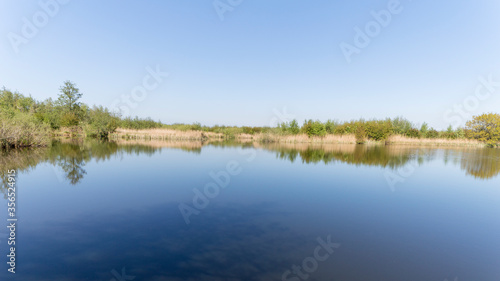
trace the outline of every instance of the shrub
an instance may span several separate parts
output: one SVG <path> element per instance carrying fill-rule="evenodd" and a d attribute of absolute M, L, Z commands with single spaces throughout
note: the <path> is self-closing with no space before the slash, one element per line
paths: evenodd
<path fill-rule="evenodd" d="M 0 113 L 0 148 L 16 147 L 45 146 L 50 143 L 49 134 L 50 127 L 46 124 L 43 123 L 34 116 L 27 113 L 18 112 L 14 116 L 8 117 L 4 113 Z"/>
<path fill-rule="evenodd" d="M 250 127 L 244 126 L 243 128 L 242 126 L 243 133 L 248 134 L 249 134 L 253 135 L 255 132 L 252 127 Z"/>
<path fill-rule="evenodd" d="M 289 133 L 290 133 L 294 135 L 298 134 L 300 130 L 297 120 L 296 121 L 295 119 L 291 121 L 289 125 Z"/>
<path fill-rule="evenodd" d="M 365 127 L 366 133 L 368 137 L 377 141 L 386 139 L 390 136 L 392 129 L 390 122 L 386 121 L 380 121 L 372 120 L 374 121 L 370 121 L 366 122 Z"/>
<path fill-rule="evenodd" d="M 500 141 L 500 115 L 498 114 L 488 113 L 490 114 L 483 114 L 478 116 L 474 116 L 473 120 L 466 122 L 466 129 L 468 130 L 471 137 L 480 141 L 484 142 L 490 146 L 497 146 Z"/>
<path fill-rule="evenodd" d="M 427 138 L 432 138 L 430 139 L 437 138 L 439 137 L 439 132 L 432 128 L 428 131 L 427 130 L 426 137 Z"/>
<path fill-rule="evenodd" d="M 89 122 L 85 127 L 85 132 L 87 136 L 95 137 L 99 139 L 107 139 L 110 133 L 114 132 L 118 126 L 119 118 L 109 111 L 108 109 L 101 106 L 97 107 L 96 106 L 90 111 L 89 118 L 90 118 Z"/>
<path fill-rule="evenodd" d="M 251 129 L 255 132 L 253 133 L 260 133 L 264 131 L 264 128 L 260 127 L 254 127 Z"/>
<path fill-rule="evenodd" d="M 335 133 L 335 129 L 336 129 L 338 125 L 336 121 L 328 120 L 325 124 L 325 129 L 328 134 L 332 134 Z"/>
<path fill-rule="evenodd" d="M 60 123 L 62 127 L 69 127 L 76 126 L 79 124 L 79 120 L 75 113 L 71 112 L 67 112 L 62 115 Z"/>
<path fill-rule="evenodd" d="M 414 128 L 412 128 L 407 132 L 406 136 L 413 138 L 420 138 L 421 136 L 421 135 L 420 131 Z"/>
<path fill-rule="evenodd" d="M 366 136 L 366 132 L 365 131 L 364 126 L 358 126 L 355 133 L 356 142 L 357 144 L 361 144 L 365 143 Z"/>
<path fill-rule="evenodd" d="M 422 136 L 426 136 L 427 133 L 429 129 L 428 126 L 428 124 L 424 122 L 421 127 L 420 131 L 422 135 Z"/>
<path fill-rule="evenodd" d="M 285 134 L 286 134 L 289 129 L 289 125 L 288 122 L 283 122 L 279 124 L 278 124 L 277 128 L 278 128 L 280 133 Z"/>
<path fill-rule="evenodd" d="M 352 128 L 349 123 L 345 123 L 343 124 L 338 126 L 334 128 L 334 133 L 337 134 L 343 135 L 344 134 L 349 134 L 353 132 Z"/>
<path fill-rule="evenodd" d="M 457 128 L 455 131 L 455 135 L 457 139 L 464 139 L 466 137 L 465 132 L 466 131 L 462 128 Z"/>
<path fill-rule="evenodd" d="M 200 123 L 196 122 L 191 125 L 191 130 L 195 131 L 199 131 L 202 130 L 202 127 Z"/>
<path fill-rule="evenodd" d="M 310 137 L 314 136 L 318 136 L 322 137 L 326 135 L 326 130 L 324 125 L 320 121 L 316 121 L 308 120 L 309 121 L 305 121 L 303 127 L 300 129 Z"/>
<path fill-rule="evenodd" d="M 136 116 L 136 117 L 132 119 L 131 117 L 126 117 L 118 121 L 119 123 L 119 127 L 129 129 L 139 130 L 140 129 L 146 129 L 159 128 L 163 127 L 163 124 L 159 121 L 157 122 L 149 118 L 142 119 Z M 182 129 L 187 131 L 193 128 L 193 126 L 196 127 L 197 123 L 196 123 L 192 125 L 182 125 L 184 126 Z"/>
<path fill-rule="evenodd" d="M 408 120 L 402 117 L 396 117 L 391 121 L 392 125 L 393 132 L 397 134 L 403 135 L 407 135 L 408 133 L 412 128 L 412 123 Z"/>

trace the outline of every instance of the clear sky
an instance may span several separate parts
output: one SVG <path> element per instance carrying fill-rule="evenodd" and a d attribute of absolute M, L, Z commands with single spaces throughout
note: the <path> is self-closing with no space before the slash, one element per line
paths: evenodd
<path fill-rule="evenodd" d="M 491 87 L 492 93 L 475 104 L 474 94 L 481 77 L 500 82 L 500 2 L 496 0 L 456 1 L 407 0 L 396 3 L 385 0 L 342 1 L 220 0 L 219 8 L 232 7 L 221 18 L 214 7 L 214 0 L 178 1 L 169 0 L 145 1 L 68 1 L 64 4 L 49 0 L 31 1 L 2 0 L 0 6 L 0 85 L 40 99 L 55 98 L 64 79 L 75 82 L 83 94 L 82 102 L 113 107 L 126 104 L 121 100 L 146 80 L 149 90 L 139 99 L 132 100 L 134 107 L 128 106 L 127 113 L 166 122 L 239 125 L 269 125 L 286 106 L 286 113 L 302 122 L 304 118 L 348 120 L 361 117 L 365 119 L 404 116 L 416 123 L 426 122 L 437 128 L 445 128 L 457 114 L 452 107 L 469 101 L 467 113 L 500 112 L 500 86 Z M 355 42 L 356 26 L 365 31 L 368 25 L 370 43 Z M 148 78 L 147 67 L 169 73 L 168 77 L 159 77 L 160 83 Z M 357 49 L 348 62 L 340 46 L 343 41 Z M 391 14 L 391 19 L 382 16 L 379 24 L 374 24 L 372 11 Z M 39 3 L 52 3 L 45 10 Z"/>

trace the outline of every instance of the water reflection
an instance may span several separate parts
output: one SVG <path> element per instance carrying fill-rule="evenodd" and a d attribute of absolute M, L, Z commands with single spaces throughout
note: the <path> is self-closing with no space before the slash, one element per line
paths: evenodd
<path fill-rule="evenodd" d="M 110 160 L 114 156 L 120 156 L 124 154 L 146 155 L 150 156 L 164 149 L 178 149 L 192 153 L 201 154 L 202 148 L 207 146 L 218 147 L 229 147 L 252 148 L 264 150 L 276 153 L 277 158 L 292 162 L 301 161 L 305 164 L 322 163 L 326 164 L 345 163 L 351 165 L 374 166 L 393 169 L 409 165 L 411 161 L 416 161 L 420 164 L 430 161 L 441 159 L 447 164 L 457 165 L 468 175 L 481 179 L 490 179 L 496 177 L 500 172 L 500 149 L 482 148 L 433 148 L 402 146 L 335 145 L 284 144 L 237 143 L 233 142 L 204 143 L 200 142 L 134 141 L 104 142 L 85 140 L 61 140 L 53 142 L 51 146 L 47 148 L 5 151 L 0 151 L 0 170 L 1 188 L 4 195 L 7 188 L 7 171 L 14 168 L 19 172 L 27 172 L 41 163 L 49 163 L 62 169 L 65 179 L 73 185 L 78 184 L 86 175 L 85 165 L 93 159 L 97 162 Z"/>
<path fill-rule="evenodd" d="M 8 180 L 8 171 L 12 169 L 16 169 L 17 173 L 29 171 L 35 168 L 41 162 L 45 161 L 46 157 L 47 149 L 23 149 L 7 151 L 0 149 L 0 190 L 4 195 L 5 198 L 7 198 Z"/>
<path fill-rule="evenodd" d="M 461 164 L 461 168 L 466 171 L 466 174 L 474 176 L 476 178 L 487 179 L 492 178 L 496 176 L 500 173 L 500 149 L 486 148 L 485 149 L 473 151 L 467 151 L 462 158 Z"/>
<path fill-rule="evenodd" d="M 46 280 L 57 280 L 61 272 L 67 272 L 68 280 L 110 280 L 110 270 L 121 265 L 128 265 L 127 274 L 140 277 L 141 280 L 277 280 L 281 275 L 283 270 L 305 255 L 315 245 L 310 245 L 310 240 L 314 242 L 316 237 L 306 237 L 280 224 L 278 218 L 270 219 L 267 214 L 274 212 L 275 204 L 263 203 L 249 206 L 231 205 L 214 205 L 208 213 L 197 223 L 188 228 L 178 213 L 177 204 L 158 205 L 138 211 L 126 210 L 120 213 L 78 217 L 71 220 L 50 223 L 51 233 L 31 233 L 26 239 L 33 262 L 24 266 L 31 268 L 29 272 L 23 272 L 25 278 L 38 281 L 37 276 L 44 276 Z M 37 244 L 54 245 L 48 249 L 40 249 Z M 67 233 L 61 237 L 52 233 Z"/>
<path fill-rule="evenodd" d="M 259 146 L 264 149 L 276 152 L 278 158 L 287 160 L 294 162 L 298 157 L 306 164 L 323 162 L 325 164 L 340 162 L 353 165 L 376 166 L 393 168 L 397 168 L 407 164 L 410 161 L 416 159 L 420 163 L 433 158 L 437 150 L 428 150 L 410 149 L 406 147 L 388 146 L 345 145 L 319 145 L 297 144 L 272 144 Z"/>
<path fill-rule="evenodd" d="M 70 143 L 62 144 L 58 143 L 53 145 L 48 154 L 49 158 L 49 162 L 54 165 L 58 166 L 64 171 L 66 179 L 73 185 L 77 184 L 84 176 L 86 173 L 84 167 L 87 161 L 91 160 L 90 150 L 85 148 L 78 143 Z"/>
<path fill-rule="evenodd" d="M 488 148 L 437 148 L 402 146 L 336 145 L 283 144 L 267 144 L 257 146 L 270 151 L 275 151 L 277 158 L 287 160 L 294 163 L 298 157 L 306 164 L 322 162 L 326 164 L 333 163 L 345 163 L 353 165 L 376 166 L 394 169 L 408 165 L 413 160 L 417 161 L 419 165 L 433 160 L 442 159 L 445 164 L 450 164 L 459 165 L 462 170 L 465 170 L 466 174 L 481 179 L 490 179 L 500 175 L 500 149 Z"/>
<path fill-rule="evenodd" d="M 46 183 L 23 193 L 23 228 L 19 241 L 23 241 L 19 256 L 23 258 L 20 280 L 109 280 L 114 277 L 111 272 L 126 267 L 128 275 L 141 280 L 281 280 L 282 273 L 312 254 L 316 246 L 316 238 L 329 236 L 342 245 L 338 252 L 325 261 L 309 280 L 368 280 L 404 280 L 403 276 L 412 276 L 416 280 L 440 280 L 440 274 L 459 268 L 467 280 L 496 280 L 498 273 L 498 236 L 500 226 L 497 222 L 498 189 L 481 187 L 496 185 L 494 181 L 473 184 L 477 192 L 470 192 L 468 182 L 455 188 L 457 192 L 442 192 L 437 188 L 413 189 L 413 196 L 402 192 L 389 197 L 383 181 L 372 183 L 382 169 L 397 169 L 417 162 L 428 167 L 449 165 L 440 179 L 420 177 L 424 184 L 454 188 L 448 177 L 458 171 L 475 178 L 492 179 L 500 173 L 500 150 L 471 148 L 432 148 L 401 146 L 333 145 L 175 142 L 108 142 L 63 140 L 54 142 L 49 148 L 0 152 L 2 192 L 6 192 L 7 170 L 16 169 L 21 173 L 27 173 L 43 162 L 63 170 L 66 183 L 82 188 L 67 188 L 66 184 L 50 188 L 55 178 L 45 179 Z M 190 225 L 186 225 L 178 208 L 178 202 L 192 202 L 192 187 L 205 184 L 208 176 L 198 177 L 201 171 L 212 169 L 238 154 L 234 148 L 256 149 L 259 158 L 232 182 L 233 186 L 201 212 Z M 144 165 L 151 174 L 140 193 L 136 187 L 143 183 L 143 173 L 126 175 L 117 181 L 107 176 L 114 172 L 126 173 Z M 376 174 L 352 180 L 351 174 L 341 175 L 344 170 L 355 173 L 353 166 L 372 167 Z M 306 172 L 285 178 L 273 172 L 273 167 Z M 167 150 L 172 157 L 151 157 Z M 262 162 L 274 157 L 278 159 L 270 166 Z M 335 188 L 331 188 L 330 179 L 337 180 Z M 34 175 L 24 183 L 37 181 Z M 175 153 L 174 149 L 196 154 Z M 0 280 L 9 280 L 2 271 Z M 91 165 L 109 160 L 105 165 Z M 102 167 L 103 173 L 92 173 Z M 93 184 L 96 179 L 101 181 L 99 185 Z"/>

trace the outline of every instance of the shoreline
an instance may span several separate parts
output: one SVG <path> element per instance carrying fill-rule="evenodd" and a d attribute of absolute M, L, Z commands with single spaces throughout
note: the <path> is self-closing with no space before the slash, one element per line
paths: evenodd
<path fill-rule="evenodd" d="M 249 142 L 285 144 L 357 144 L 356 139 L 354 134 L 346 134 L 342 135 L 328 134 L 323 137 L 309 137 L 305 134 L 289 135 L 284 135 L 268 133 L 248 134 L 239 134 L 229 137 L 221 133 L 217 133 L 200 131 L 184 131 L 168 129 L 155 129 L 135 130 L 118 128 L 114 133 L 110 134 L 110 140 L 141 140 L 146 141 L 150 140 L 161 141 L 219 141 L 232 140 L 240 142 Z M 486 147 L 486 144 L 473 139 L 453 139 L 437 138 L 433 139 L 423 138 L 414 138 L 398 135 L 392 135 L 386 140 L 378 141 L 368 140 L 363 144 L 368 145 L 412 145 L 436 147 Z"/>

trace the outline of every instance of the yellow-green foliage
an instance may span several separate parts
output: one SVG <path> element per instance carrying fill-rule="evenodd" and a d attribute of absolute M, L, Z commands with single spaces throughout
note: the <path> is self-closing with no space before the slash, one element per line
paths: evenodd
<path fill-rule="evenodd" d="M 0 112 L 0 148 L 37 146 L 44 146 L 48 144 L 50 140 L 49 137 L 49 126 L 37 120 L 34 116 L 27 113 L 19 112 L 11 115 Z"/>
<path fill-rule="evenodd" d="M 366 133 L 364 127 L 365 126 L 358 126 L 355 133 L 356 141 L 357 144 L 361 144 L 365 143 Z"/>
<path fill-rule="evenodd" d="M 490 146 L 497 146 L 500 141 L 500 115 L 498 114 L 489 113 L 473 117 L 473 120 L 466 122 L 466 130 L 470 137 L 478 140 L 484 142 Z"/>
<path fill-rule="evenodd" d="M 326 129 L 324 124 L 319 121 L 307 120 L 309 121 L 305 121 L 303 126 L 302 127 L 302 132 L 306 134 L 310 137 L 314 136 L 318 136 L 322 137 L 326 135 Z"/>
<path fill-rule="evenodd" d="M 383 121 L 381 120 L 373 120 L 365 123 L 365 129 L 368 137 L 374 140 L 385 140 L 391 135 L 392 129 L 390 120 Z"/>
<path fill-rule="evenodd" d="M 85 127 L 85 131 L 86 135 L 99 138 L 100 139 L 107 139 L 109 134 L 114 132 L 117 128 L 119 120 L 120 119 L 108 110 L 108 109 L 101 106 L 99 107 L 95 106 L 90 113 L 89 119 L 89 124 Z"/>
<path fill-rule="evenodd" d="M 61 124 L 63 127 L 67 127 L 76 126 L 79 124 L 79 120 L 76 114 L 72 112 L 67 112 L 63 114 L 61 118 Z"/>

